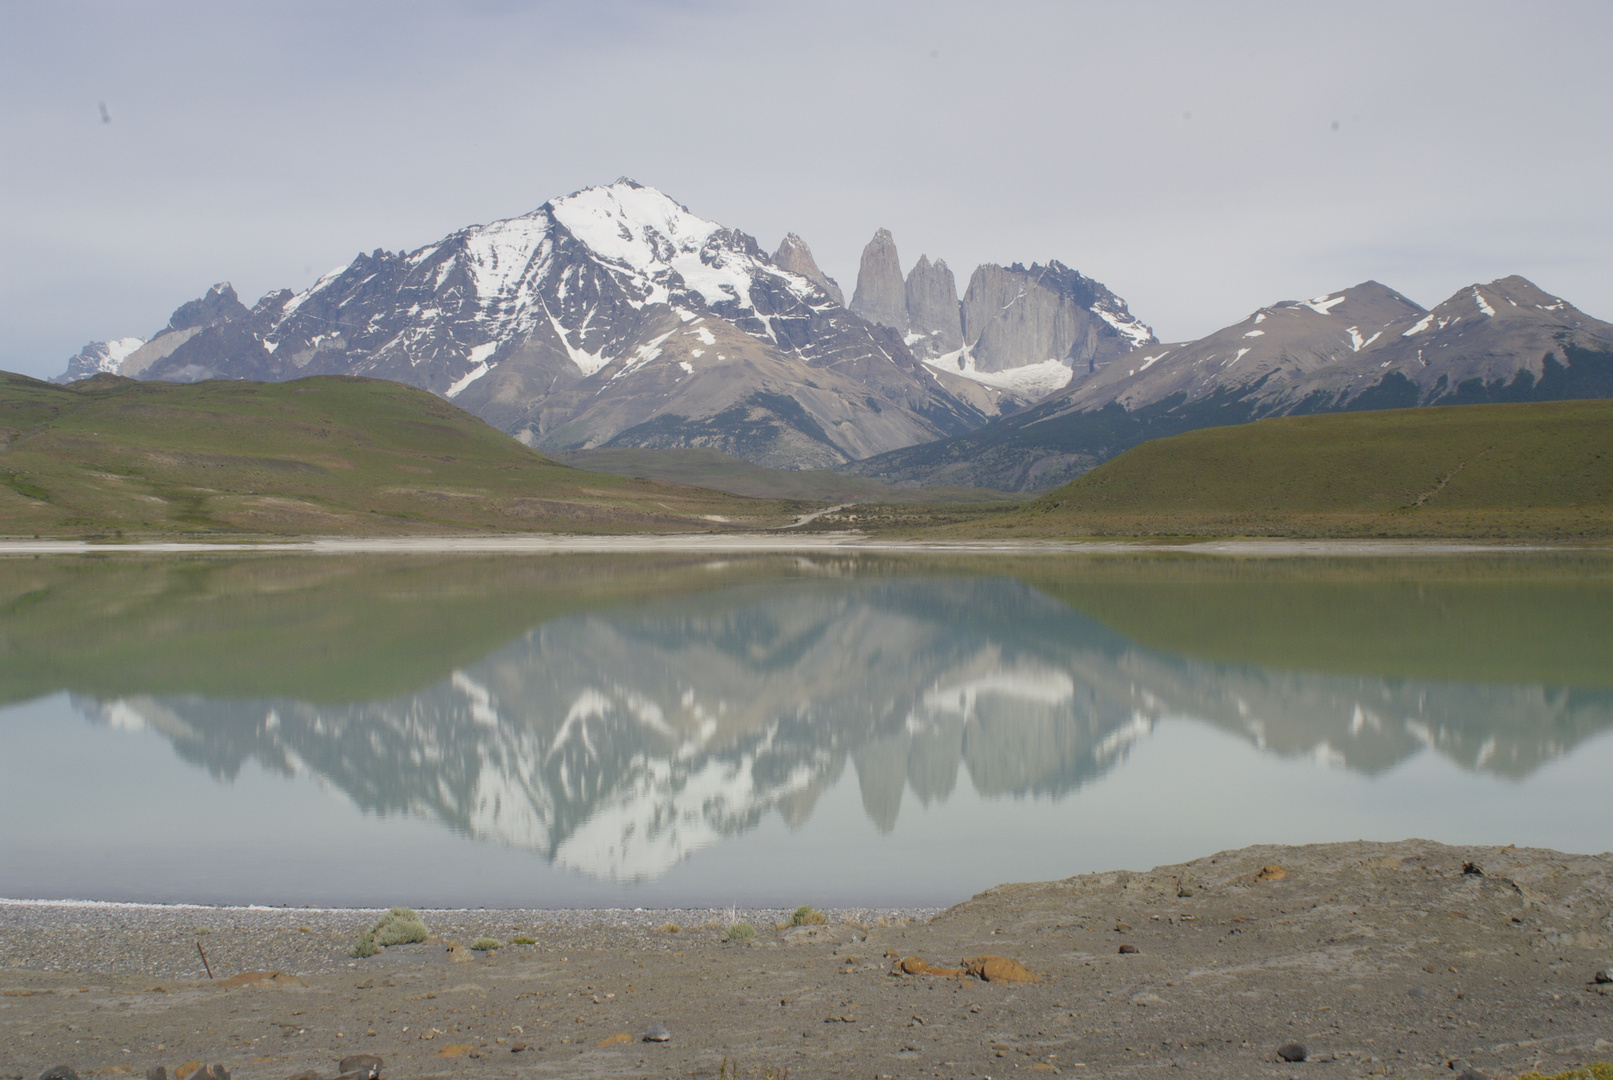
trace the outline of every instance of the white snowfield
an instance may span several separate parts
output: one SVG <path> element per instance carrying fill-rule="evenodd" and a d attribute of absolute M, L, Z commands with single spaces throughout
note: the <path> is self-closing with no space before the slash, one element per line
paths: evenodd
<path fill-rule="evenodd" d="M 996 371 L 980 371 L 969 349 L 965 348 L 931 358 L 925 358 L 923 362 L 934 369 L 1033 399 L 1043 397 L 1067 385 L 1073 377 L 1073 370 L 1058 359 L 1051 358 L 1037 363 Z"/>

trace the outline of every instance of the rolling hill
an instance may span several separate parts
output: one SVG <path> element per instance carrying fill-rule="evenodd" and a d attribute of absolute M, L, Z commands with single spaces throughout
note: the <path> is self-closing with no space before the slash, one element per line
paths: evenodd
<path fill-rule="evenodd" d="M 328 375 L 277 383 L 219 381 L 179 384 L 100 375 L 64 387 L 0 372 L 0 535 L 235 533 L 273 535 L 438 533 L 491 530 L 610 533 L 730 529 L 785 524 L 795 509 L 793 504 L 749 499 L 680 485 L 580 471 L 542 455 L 428 391 L 382 380 Z"/>
<path fill-rule="evenodd" d="M 1144 443 L 1020 508 L 950 527 L 973 535 L 1304 536 L 1372 536 L 1572 539 L 1613 537 L 1613 400 L 1421 408 L 1274 418 L 1236 426 L 1205 428 Z M 835 527 L 833 515 L 819 524 Z"/>

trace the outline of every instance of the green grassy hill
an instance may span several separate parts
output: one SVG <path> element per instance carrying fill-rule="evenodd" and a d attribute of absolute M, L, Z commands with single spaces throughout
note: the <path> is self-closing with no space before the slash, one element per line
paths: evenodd
<path fill-rule="evenodd" d="M 64 387 L 0 372 L 0 535 L 305 534 L 386 534 L 472 531 L 653 532 L 777 525 L 788 521 L 798 507 L 672 484 L 585 472 L 533 452 L 479 419 L 422 390 L 379 380 L 326 376 L 281 383 L 218 381 L 189 384 L 133 381 L 106 374 Z"/>
<path fill-rule="evenodd" d="M 1271 419 L 1244 425 L 1202 429 L 1145 443 L 1017 510 L 956 527 L 976 535 L 1201 535 L 1605 538 L 1613 535 L 1613 400 L 1426 408 Z"/>

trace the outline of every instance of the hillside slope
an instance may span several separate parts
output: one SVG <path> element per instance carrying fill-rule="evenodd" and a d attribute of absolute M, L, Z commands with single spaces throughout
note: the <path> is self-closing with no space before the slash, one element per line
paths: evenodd
<path fill-rule="evenodd" d="M 1202 429 L 1143 444 L 998 520 L 987 531 L 1034 535 L 1057 534 L 1552 537 L 1613 537 L 1613 400 L 1425 408 L 1268 419 L 1245 425 Z"/>
<path fill-rule="evenodd" d="M 0 535 L 117 533 L 390 534 L 492 529 L 580 532 L 674 531 L 782 523 L 793 507 L 677 485 L 584 472 L 545 457 L 426 391 L 380 380 L 326 376 L 279 383 L 212 381 L 182 385 L 101 375 L 64 387 L 0 372 Z"/>

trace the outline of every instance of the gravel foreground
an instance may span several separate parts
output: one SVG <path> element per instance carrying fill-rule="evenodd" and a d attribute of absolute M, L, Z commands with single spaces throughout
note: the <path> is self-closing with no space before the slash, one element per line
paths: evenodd
<path fill-rule="evenodd" d="M 335 1077 L 338 1059 L 361 1052 L 381 1057 L 384 1077 L 734 1077 L 997 1078 L 1038 1073 L 1099 1077 L 1455 1077 L 1470 1067 L 1493 1079 L 1613 1059 L 1613 858 L 1411 841 L 1240 849 L 1176 866 L 996 887 L 946 911 L 830 911 L 827 924 L 787 927 L 787 911 L 421 911 L 434 938 L 354 961 L 347 951 L 378 911 L 0 902 L 0 1080 L 32 1080 L 59 1063 L 85 1077 L 131 1075 L 217 1061 L 239 1080 Z M 1020 961 L 1039 982 L 990 981 L 945 971 L 987 954 Z M 758 927 L 750 941 L 724 941 L 735 918 Z M 1305 1061 L 1282 1061 L 1278 1047 L 1303 1043 Z M 905 974 L 917 956 L 942 973 Z M 503 945 L 487 953 L 467 947 L 483 936 Z M 642 1041 L 658 1025 L 670 1039 Z"/>

